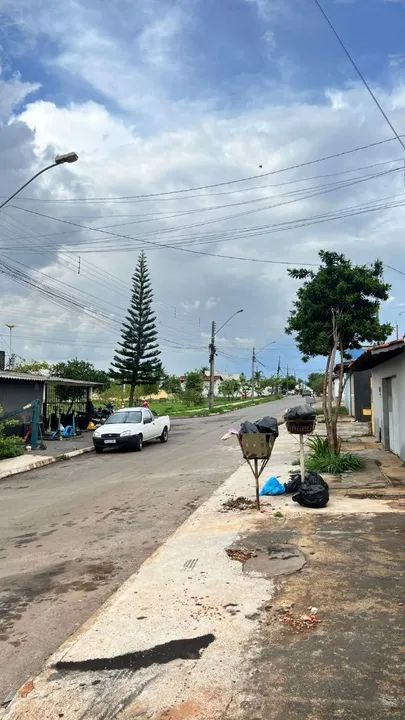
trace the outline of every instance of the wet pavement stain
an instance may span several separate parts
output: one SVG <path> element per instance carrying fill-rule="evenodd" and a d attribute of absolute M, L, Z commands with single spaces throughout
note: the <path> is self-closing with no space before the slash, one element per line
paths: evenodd
<path fill-rule="evenodd" d="M 54 669 L 59 672 L 68 671 L 89 671 L 129 669 L 133 671 L 148 667 L 153 664 L 165 664 L 177 659 L 199 659 L 203 651 L 215 640 L 215 636 L 211 633 L 197 637 L 175 640 L 144 650 L 108 658 L 97 658 L 79 661 L 61 661 L 55 664 Z"/>

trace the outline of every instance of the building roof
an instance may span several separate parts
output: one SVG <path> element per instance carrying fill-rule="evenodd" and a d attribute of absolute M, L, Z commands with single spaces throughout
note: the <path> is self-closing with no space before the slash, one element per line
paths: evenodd
<path fill-rule="evenodd" d="M 49 384 L 62 385 L 88 387 L 95 387 L 101 384 L 95 382 L 64 378 L 60 378 L 55 376 L 48 376 L 37 373 L 24 373 L 16 371 L 0 371 L 0 380 L 23 381 L 40 382 Z"/>
<path fill-rule="evenodd" d="M 405 349 L 405 338 L 401 338 L 401 339 L 388 342 L 368 349 L 358 358 L 353 362 L 350 369 L 354 371 L 359 371 L 367 369 L 371 369 L 401 354 Z"/>

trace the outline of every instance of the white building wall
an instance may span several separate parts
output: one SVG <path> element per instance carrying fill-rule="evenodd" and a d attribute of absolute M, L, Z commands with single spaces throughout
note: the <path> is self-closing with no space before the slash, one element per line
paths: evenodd
<path fill-rule="evenodd" d="M 387 378 L 392 378 L 392 421 L 390 430 L 391 438 L 391 449 L 405 461 L 405 355 L 403 352 L 401 355 L 383 363 L 372 369 L 372 377 L 371 379 L 372 389 L 373 425 L 375 437 L 384 443 L 383 390 L 383 380 Z"/>

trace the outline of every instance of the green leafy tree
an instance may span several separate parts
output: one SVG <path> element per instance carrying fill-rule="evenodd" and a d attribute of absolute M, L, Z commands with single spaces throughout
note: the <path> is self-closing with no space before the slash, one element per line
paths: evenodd
<path fill-rule="evenodd" d="M 281 378 L 279 381 L 280 389 L 281 387 L 282 392 L 286 392 L 294 389 L 296 385 L 296 380 L 294 376 L 290 375 L 288 375 L 288 377 Z"/>
<path fill-rule="evenodd" d="M 247 395 L 251 392 L 251 381 L 247 379 L 245 374 L 242 372 L 239 377 L 240 387 L 242 395 L 246 396 Z"/>
<path fill-rule="evenodd" d="M 219 389 L 219 393 L 225 398 L 233 398 L 240 393 L 240 382 L 236 379 L 226 379 L 221 382 Z"/>
<path fill-rule="evenodd" d="M 315 372 L 309 374 L 307 383 L 312 390 L 318 395 L 321 395 L 323 390 L 325 375 L 324 373 Z"/>
<path fill-rule="evenodd" d="M 43 370 L 50 370 L 50 365 L 47 361 L 28 360 L 22 359 L 14 365 L 14 370 L 24 373 L 37 373 Z"/>
<path fill-rule="evenodd" d="M 195 370 L 189 372 L 185 374 L 185 398 L 188 403 L 197 405 L 202 403 L 203 391 L 204 383 L 203 376 L 200 370 Z"/>
<path fill-rule="evenodd" d="M 129 404 L 133 404 L 137 386 L 152 386 L 161 380 L 162 372 L 162 366 L 159 358 L 160 352 L 157 339 L 156 318 L 152 308 L 153 294 L 145 254 L 141 251 L 132 281 L 132 295 L 126 318 L 122 325 L 121 338 L 112 363 L 111 376 L 116 379 L 122 384 L 128 384 L 130 389 Z"/>
<path fill-rule="evenodd" d="M 170 375 L 164 374 L 161 384 L 161 388 L 170 394 L 177 395 L 181 393 L 182 391 L 180 379 L 177 375 Z"/>
<path fill-rule="evenodd" d="M 108 374 L 104 371 L 96 369 L 92 363 L 77 358 L 73 358 L 64 362 L 60 362 L 50 367 L 50 371 L 51 375 L 58 377 L 100 383 L 100 391 L 104 390 L 110 387 L 110 379 Z M 70 388 L 62 385 L 57 388 L 57 393 L 60 400 L 71 401 L 82 397 L 83 392 L 82 388 Z"/>
<path fill-rule="evenodd" d="M 371 265 L 355 265 L 343 255 L 335 252 L 320 251 L 321 266 L 317 272 L 301 268 L 288 270 L 289 274 L 292 278 L 305 281 L 298 291 L 287 323 L 286 332 L 295 335 L 297 345 L 303 356 L 304 361 L 317 356 L 327 357 L 323 393 L 323 403 L 326 423 L 328 444 L 331 450 L 338 451 L 337 421 L 344 387 L 343 374 L 343 361 L 350 350 L 361 348 L 362 344 L 384 341 L 392 331 L 390 324 L 380 324 L 379 313 L 380 302 L 388 298 L 390 285 L 383 281 L 383 264 L 378 260 Z M 341 360 L 338 395 L 335 409 L 333 405 L 333 373 L 338 352 Z"/>

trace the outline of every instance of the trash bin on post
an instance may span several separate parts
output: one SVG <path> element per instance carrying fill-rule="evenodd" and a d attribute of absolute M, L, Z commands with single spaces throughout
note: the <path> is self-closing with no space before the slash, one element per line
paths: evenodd
<path fill-rule="evenodd" d="M 260 476 L 265 468 L 270 458 L 274 444 L 276 439 L 276 435 L 263 433 L 246 433 L 237 435 L 242 452 L 244 458 L 250 467 L 255 478 L 256 488 L 256 498 L 257 508 L 260 512 L 259 480 Z"/>
<path fill-rule="evenodd" d="M 290 434 L 299 435 L 300 451 L 300 463 L 301 481 L 304 482 L 305 478 L 305 466 L 304 443 L 304 435 L 310 434 L 314 431 L 316 423 L 316 414 L 312 408 L 308 408 L 308 406 L 299 406 L 288 409 L 284 416 L 287 430 Z"/>

